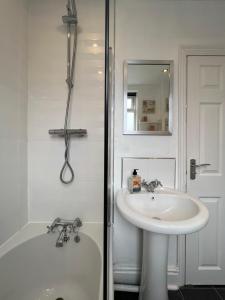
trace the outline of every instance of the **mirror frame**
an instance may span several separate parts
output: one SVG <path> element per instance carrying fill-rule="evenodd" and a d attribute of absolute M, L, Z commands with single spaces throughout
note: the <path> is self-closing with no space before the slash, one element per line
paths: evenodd
<path fill-rule="evenodd" d="M 172 134 L 172 119 L 173 113 L 172 115 L 173 109 L 173 96 L 174 74 L 174 62 L 171 60 L 125 60 L 124 63 L 123 86 L 124 92 L 123 103 L 124 101 L 123 110 L 124 110 L 123 115 L 124 120 L 123 121 L 123 134 L 126 135 L 143 135 L 164 136 L 171 136 Z M 127 104 L 128 82 L 128 65 L 169 65 L 170 67 L 170 85 L 169 104 L 169 108 L 168 127 L 168 131 L 130 131 L 126 130 L 126 120 Z"/>

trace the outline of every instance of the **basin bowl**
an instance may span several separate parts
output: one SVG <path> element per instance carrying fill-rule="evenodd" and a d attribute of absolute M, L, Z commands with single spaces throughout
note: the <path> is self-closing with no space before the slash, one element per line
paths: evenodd
<path fill-rule="evenodd" d="M 197 199 L 185 193 L 183 193 L 170 189 L 163 188 L 157 190 L 153 193 L 145 192 L 134 193 L 132 194 L 126 189 L 122 189 L 118 192 L 117 199 L 117 205 L 120 212 L 124 218 L 134 225 L 145 230 L 156 233 L 172 235 L 186 234 L 194 232 L 199 230 L 205 226 L 208 220 L 209 216 L 207 208 Z"/>

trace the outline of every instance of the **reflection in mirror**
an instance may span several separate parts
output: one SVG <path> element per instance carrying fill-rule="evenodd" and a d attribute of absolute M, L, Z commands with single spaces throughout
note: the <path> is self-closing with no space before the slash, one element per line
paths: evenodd
<path fill-rule="evenodd" d="M 171 107 L 172 99 L 172 93 L 173 63 L 170 61 L 143 61 L 131 61 L 125 62 L 124 69 L 124 134 L 141 134 L 164 135 L 171 135 L 172 129 L 171 130 L 172 117 Z"/>

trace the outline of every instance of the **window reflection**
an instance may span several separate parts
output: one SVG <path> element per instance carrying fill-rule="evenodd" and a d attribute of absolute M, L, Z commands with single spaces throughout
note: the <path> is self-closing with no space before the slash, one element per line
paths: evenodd
<path fill-rule="evenodd" d="M 137 126 L 137 93 L 135 92 L 129 92 L 127 95 L 127 129 L 131 131 L 132 131 L 136 130 Z"/>

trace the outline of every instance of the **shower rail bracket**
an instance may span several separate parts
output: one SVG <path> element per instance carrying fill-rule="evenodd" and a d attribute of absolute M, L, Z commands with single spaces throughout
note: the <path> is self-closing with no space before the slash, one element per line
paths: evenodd
<path fill-rule="evenodd" d="M 65 135 L 65 133 L 70 136 L 74 136 L 81 137 L 87 136 L 87 130 L 85 129 L 66 129 L 68 130 L 60 129 L 51 129 L 48 131 L 50 135 L 64 137 Z"/>

